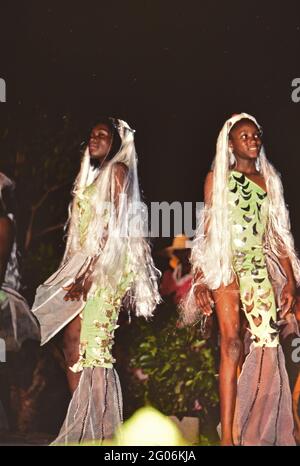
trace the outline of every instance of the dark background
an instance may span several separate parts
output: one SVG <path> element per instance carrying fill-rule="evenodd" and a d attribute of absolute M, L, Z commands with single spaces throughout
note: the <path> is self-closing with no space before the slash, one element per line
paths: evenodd
<path fill-rule="evenodd" d="M 163 0 L 67 1 L 27 1 L 0 2 L 0 77 L 5 79 L 7 86 L 7 103 L 0 103 L 0 169 L 16 180 L 18 189 L 19 230 L 23 254 L 23 272 L 26 298 L 31 302 L 37 286 L 55 270 L 63 254 L 64 246 L 62 224 L 66 221 L 72 183 L 79 168 L 81 143 L 85 139 L 91 122 L 99 115 L 106 114 L 124 119 L 136 130 L 136 144 L 139 157 L 139 173 L 145 201 L 203 201 L 203 182 L 214 155 L 217 135 L 225 120 L 234 113 L 244 111 L 254 115 L 263 126 L 268 157 L 282 174 L 296 244 L 300 249 L 300 218 L 298 207 L 300 140 L 300 104 L 292 102 L 292 80 L 300 76 L 300 2 L 282 1 L 192 1 Z M 31 398 L 32 406 L 41 406 L 39 423 L 30 429 L 54 432 L 61 424 L 67 404 L 67 390 L 62 370 L 58 371 L 52 355 L 56 350 L 54 345 L 51 351 L 43 349 L 39 359 L 41 379 L 46 381 L 42 397 L 37 391 Z M 154 241 L 156 250 L 171 242 L 171 237 Z M 61 406 L 53 411 L 53 420 L 49 412 L 53 406 Z M 35 215 L 30 229 L 30 220 L 33 210 Z"/>
<path fill-rule="evenodd" d="M 47 114 L 48 131 L 55 135 L 67 114 L 71 121 L 78 140 L 83 140 L 91 120 L 99 115 L 106 114 L 122 117 L 135 128 L 141 183 L 146 201 L 201 201 L 203 181 L 214 154 L 216 138 L 223 123 L 232 113 L 244 111 L 255 115 L 264 128 L 265 142 L 268 155 L 282 175 L 296 242 L 299 247 L 300 217 L 297 213 L 300 145 L 299 140 L 300 105 L 291 101 L 292 80 L 300 75 L 300 9 L 296 2 L 215 1 L 121 0 L 110 2 L 100 0 L 80 2 L 42 2 L 38 1 L 14 2 L 1 5 L 1 49 L 0 76 L 7 82 L 7 102 L 0 104 L 0 123 L 9 133 L 10 146 L 1 148 L 0 167 L 13 174 L 13 160 L 21 140 L 29 145 L 32 138 L 39 137 L 40 126 L 36 124 L 37 114 Z M 73 161 L 69 169 L 69 179 L 73 180 L 79 166 L 79 145 L 75 144 Z M 26 203 L 31 187 L 22 182 L 21 201 Z M 61 196 L 61 202 L 66 205 L 70 198 L 70 186 Z M 48 134 L 39 140 L 40 154 L 46 148 Z M 31 164 L 38 163 L 39 152 L 37 149 Z M 60 242 L 62 233 L 54 240 Z"/>

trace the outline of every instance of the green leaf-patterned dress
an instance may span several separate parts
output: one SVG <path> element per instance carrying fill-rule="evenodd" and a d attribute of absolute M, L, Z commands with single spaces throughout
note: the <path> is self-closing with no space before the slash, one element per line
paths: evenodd
<path fill-rule="evenodd" d="M 229 183 L 229 213 L 230 217 L 233 259 L 233 267 L 238 278 L 240 287 L 240 295 L 242 306 L 248 321 L 254 345 L 277 346 L 279 342 L 276 324 L 276 306 L 274 292 L 268 274 L 265 256 L 263 250 L 264 233 L 267 225 L 268 217 L 268 195 L 261 187 L 241 173 L 232 170 Z"/>
<path fill-rule="evenodd" d="M 247 320 L 252 342 L 249 353 L 244 361 L 238 384 L 233 434 L 235 445 L 295 445 L 293 434 L 293 422 L 291 404 L 291 396 L 283 352 L 279 340 L 279 328 L 277 324 L 277 308 L 274 292 L 269 277 L 264 249 L 264 236 L 267 225 L 269 204 L 268 195 L 261 187 L 242 173 L 232 170 L 229 175 L 229 219 L 231 231 L 232 263 L 240 289 L 240 297 L 241 305 Z"/>

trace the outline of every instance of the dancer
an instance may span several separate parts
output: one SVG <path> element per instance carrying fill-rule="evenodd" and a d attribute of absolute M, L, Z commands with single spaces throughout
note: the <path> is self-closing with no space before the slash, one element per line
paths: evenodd
<path fill-rule="evenodd" d="M 94 441 L 98 443 L 112 437 L 118 424 L 122 421 L 122 400 L 119 379 L 113 367 L 112 345 L 120 308 L 125 299 L 137 314 L 149 318 L 160 299 L 157 284 L 158 272 L 153 264 L 149 246 L 143 236 L 142 214 L 137 173 L 137 161 L 134 143 L 134 131 L 122 120 L 109 118 L 100 120 L 93 129 L 83 157 L 79 174 L 75 182 L 73 203 L 71 211 L 66 249 L 61 266 L 37 291 L 33 311 L 40 321 L 43 344 L 64 328 L 64 351 L 67 364 L 72 367 L 68 372 L 69 385 L 73 395 L 65 421 L 54 444 L 67 444 L 71 442 Z"/>
<path fill-rule="evenodd" d="M 279 331 L 286 316 L 293 308 L 295 301 L 295 286 L 300 280 L 300 264 L 295 252 L 293 239 L 290 230 L 289 215 L 285 205 L 280 177 L 265 155 L 262 140 L 261 128 L 255 119 L 244 112 L 227 120 L 218 137 L 215 160 L 205 182 L 205 206 L 203 219 L 200 223 L 192 251 L 192 262 L 194 273 L 194 285 L 185 303 L 184 314 L 186 321 L 196 321 L 198 309 L 203 315 L 210 315 L 215 306 L 221 335 L 220 394 L 222 445 L 294 445 L 291 397 L 282 349 L 279 343 Z M 246 316 L 252 342 L 250 351 L 244 363 L 237 383 L 237 371 L 242 349 L 240 334 L 240 307 Z"/>

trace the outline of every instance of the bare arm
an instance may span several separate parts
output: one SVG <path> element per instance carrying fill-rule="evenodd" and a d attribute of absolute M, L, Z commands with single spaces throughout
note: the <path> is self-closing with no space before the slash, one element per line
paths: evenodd
<path fill-rule="evenodd" d="M 195 272 L 194 279 L 194 290 L 196 301 L 198 305 L 202 310 L 204 314 L 209 315 L 212 313 L 213 298 L 211 292 L 206 285 L 200 282 L 200 281 L 203 276 L 203 271 L 199 269 Z M 205 207 L 210 207 L 211 205 L 213 185 L 213 173 L 211 170 L 207 175 L 205 180 L 204 187 L 204 199 Z M 207 222 L 205 219 L 204 224 L 204 235 L 207 231 Z"/>
<path fill-rule="evenodd" d="M 281 301 L 281 318 L 283 318 L 288 312 L 292 310 L 296 302 L 296 286 L 295 279 L 291 263 L 289 257 L 277 257 L 284 271 L 287 278 L 287 282 L 282 291 L 280 299 Z"/>
<path fill-rule="evenodd" d="M 204 187 L 204 202 L 206 207 L 210 207 L 212 202 L 213 183 L 213 173 L 211 170 L 207 175 L 205 180 Z"/>
<path fill-rule="evenodd" d="M 128 174 L 128 169 L 127 167 L 124 163 L 118 162 L 113 165 L 113 191 L 112 195 L 115 206 L 118 212 L 120 194 L 124 191 L 124 189 Z"/>

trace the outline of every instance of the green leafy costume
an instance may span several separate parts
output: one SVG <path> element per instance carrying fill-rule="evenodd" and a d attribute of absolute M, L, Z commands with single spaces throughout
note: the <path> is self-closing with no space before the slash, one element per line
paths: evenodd
<path fill-rule="evenodd" d="M 231 237 L 233 256 L 233 266 L 239 281 L 242 306 L 248 321 L 255 346 L 277 346 L 279 342 L 276 324 L 276 306 L 274 292 L 268 274 L 263 247 L 264 234 L 268 219 L 268 199 L 267 194 L 261 187 L 241 173 L 232 170 L 229 181 L 229 212 L 231 228 Z"/>
<path fill-rule="evenodd" d="M 117 322 L 123 296 L 130 288 L 133 278 L 133 273 L 130 271 L 128 261 L 125 264 L 124 272 L 115 290 L 108 284 L 106 288 L 97 288 L 88 299 L 81 314 L 82 318 L 80 340 L 80 357 L 78 362 L 73 367 L 73 371 L 80 371 L 84 367 L 99 367 L 112 368 L 115 361 L 112 355 L 112 349 L 114 341 L 114 332 L 118 327 Z M 92 184 L 85 189 L 83 196 L 78 202 L 79 212 L 79 222 L 80 242 L 83 247 L 87 236 L 90 222 L 93 211 L 91 207 L 91 197 L 94 193 L 96 185 Z"/>

